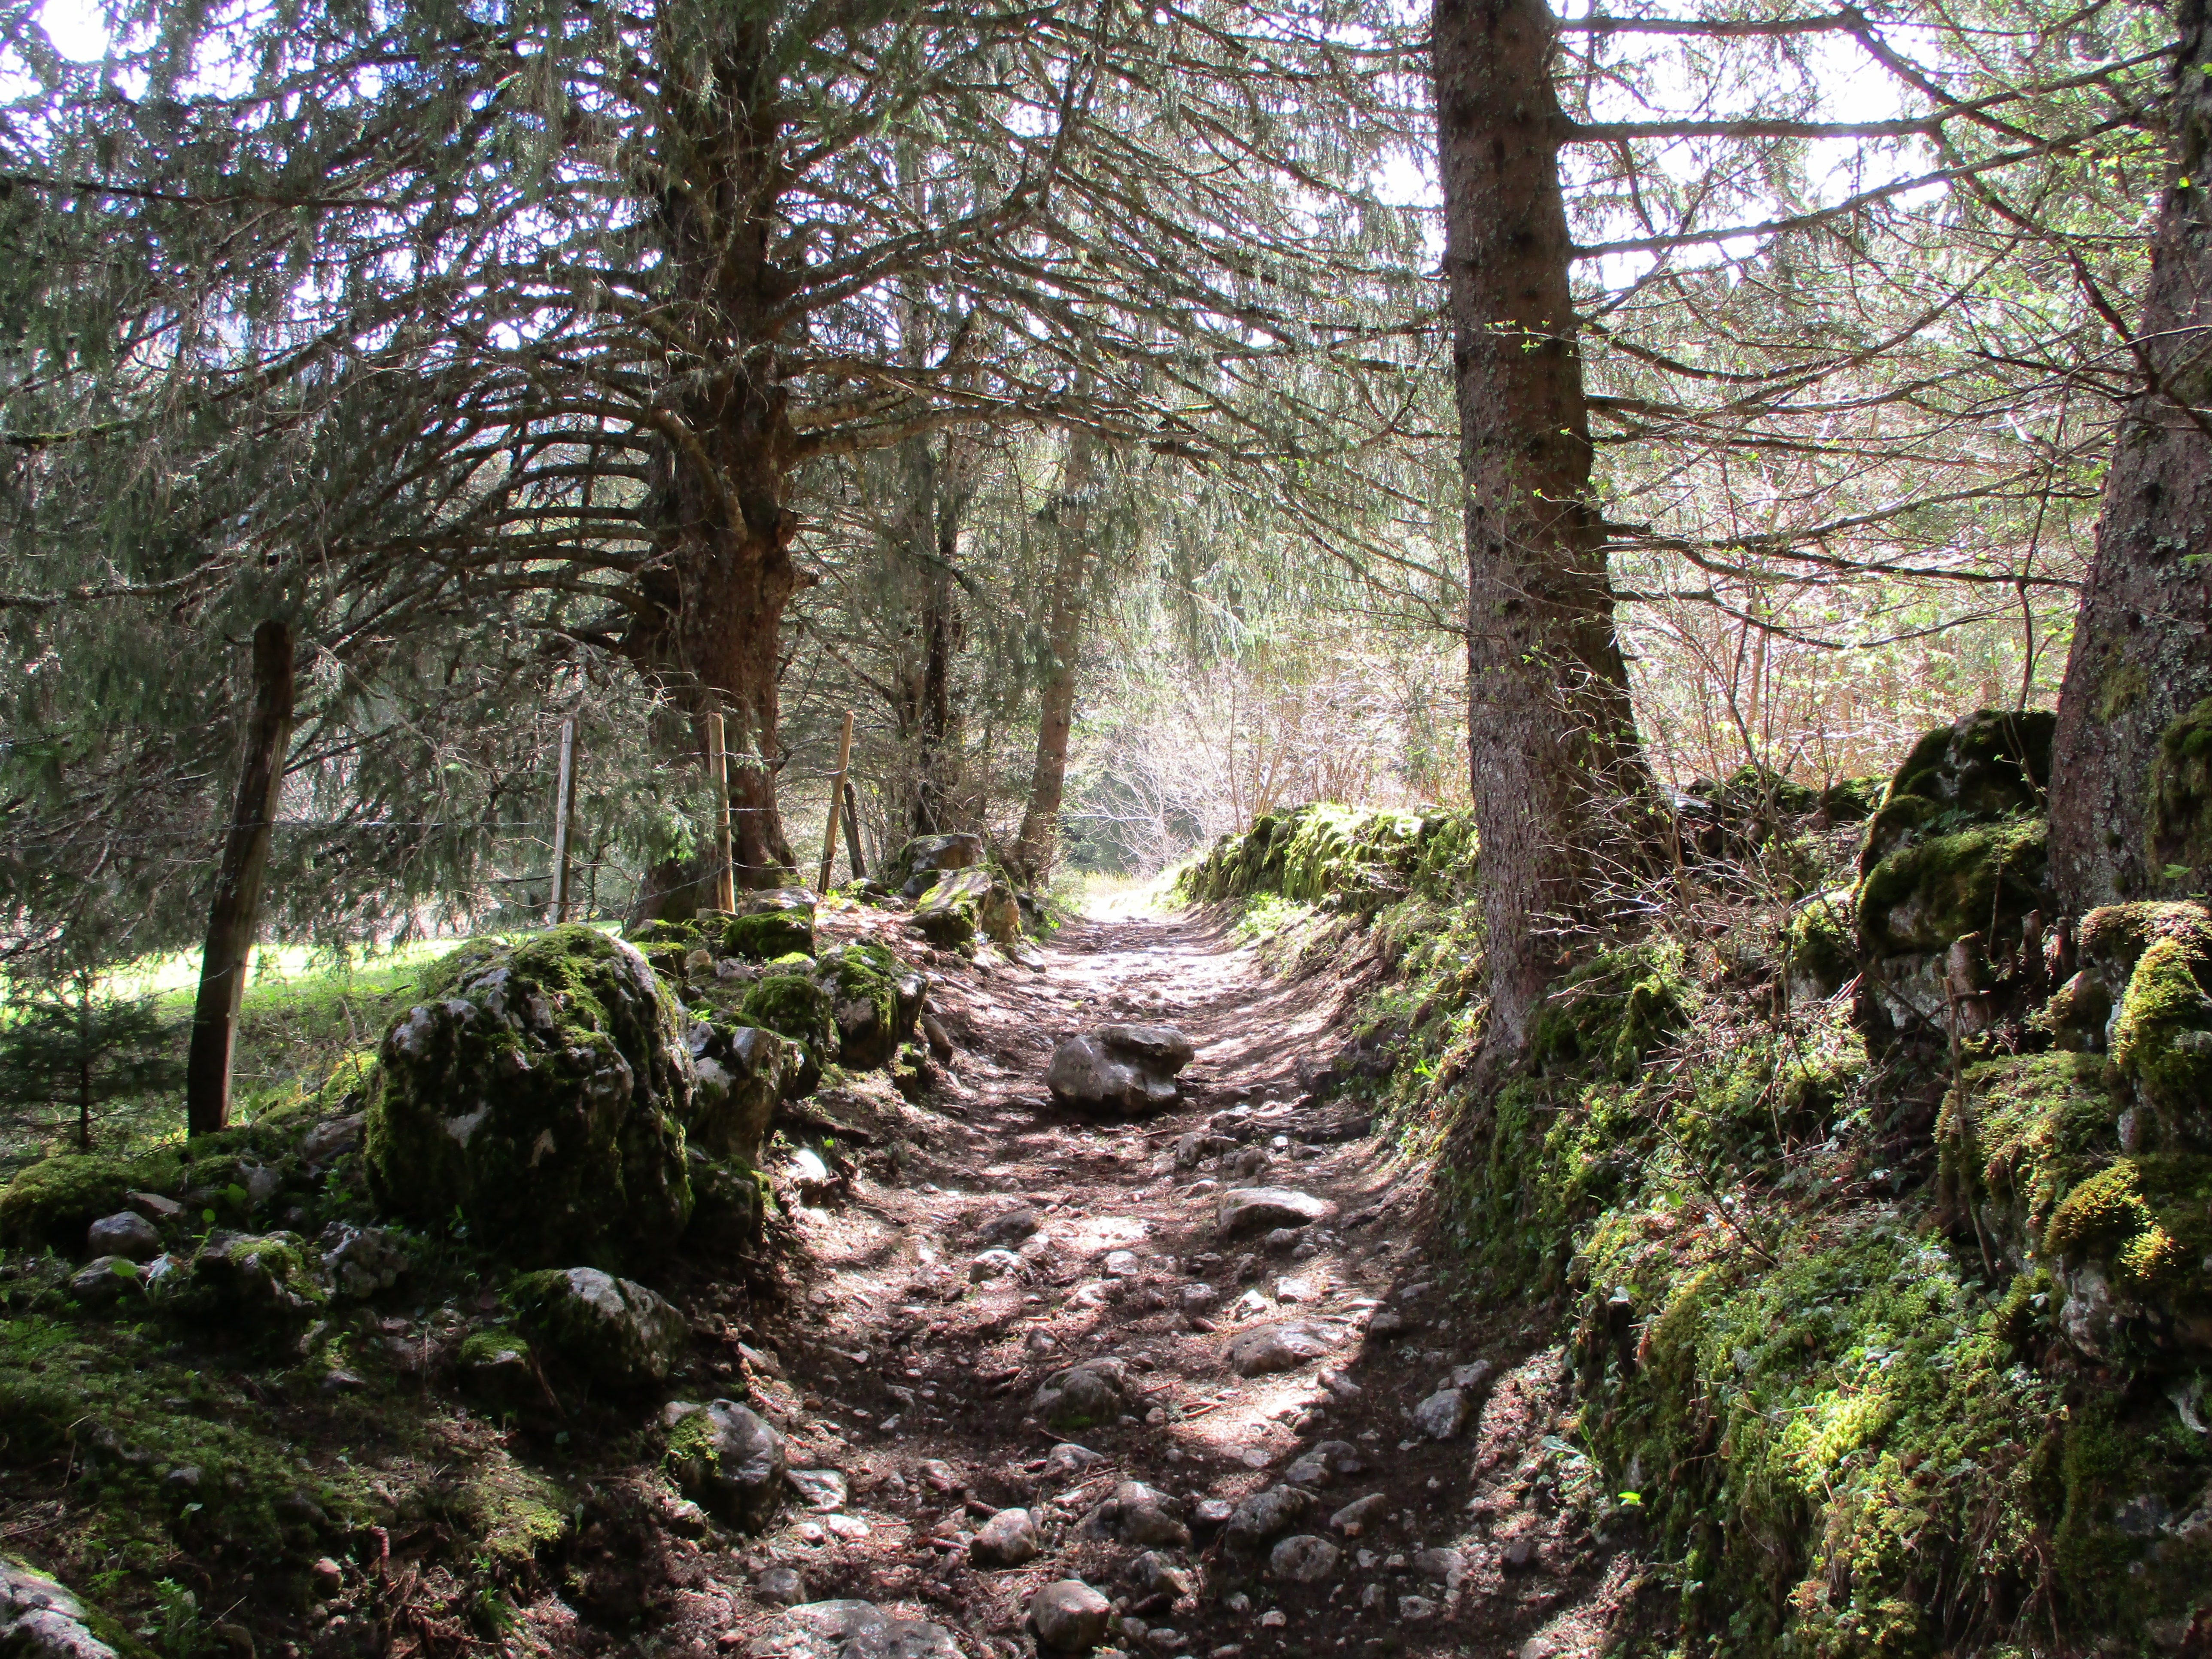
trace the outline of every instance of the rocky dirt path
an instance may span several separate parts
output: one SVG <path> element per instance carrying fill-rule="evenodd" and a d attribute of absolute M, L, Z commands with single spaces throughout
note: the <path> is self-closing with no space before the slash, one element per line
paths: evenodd
<path fill-rule="evenodd" d="M 1078 1579 L 1102 1601 L 1063 1588 L 1048 1634 L 1158 1659 L 1425 1654 L 1595 1654 L 1630 1598 L 1632 1557 L 1586 1529 L 1571 1498 L 1580 1465 L 1555 1431 L 1568 1402 L 1559 1355 L 1443 1294 L 1426 1239 L 1423 1184 L 1347 1107 L 1312 1097 L 1300 1082 L 1340 1046 L 1340 980 L 1281 981 L 1202 918 L 1072 925 L 1042 951 L 1041 968 L 928 954 L 933 1010 L 954 1046 L 927 1102 L 843 1173 L 805 1162 L 780 1173 L 797 1254 L 787 1307 L 753 1312 L 744 1357 L 757 1405 L 785 1431 L 806 1505 L 740 1552 L 702 1557 L 687 1578 L 679 1646 L 823 1659 L 1006 1659 L 1033 1650 L 1038 1591 Z M 1174 1024 L 1198 1045 L 1178 1108 L 1137 1122 L 1085 1122 L 1054 1108 L 1042 1081 L 1056 1039 L 1116 1020 Z M 1315 1221 L 1222 1236 L 1223 1196 L 1256 1185 L 1317 1200 Z"/>

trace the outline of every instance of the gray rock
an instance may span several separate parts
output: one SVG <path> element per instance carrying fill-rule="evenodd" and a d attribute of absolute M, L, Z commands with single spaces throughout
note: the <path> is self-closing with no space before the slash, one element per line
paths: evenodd
<path fill-rule="evenodd" d="M 787 1479 L 804 1507 L 815 1513 L 828 1514 L 844 1509 L 848 1495 L 847 1482 L 842 1474 L 832 1469 L 805 1468 L 787 1470 Z"/>
<path fill-rule="evenodd" d="M 113 1650 L 94 1636 L 83 1621 L 86 1615 L 82 1604 L 60 1583 L 18 1564 L 0 1558 L 0 1652 L 13 1659 L 117 1659 Z"/>
<path fill-rule="evenodd" d="M 1131 1388 L 1127 1364 L 1115 1357 L 1087 1360 L 1046 1379 L 1032 1400 L 1031 1412 L 1048 1426 L 1067 1429 L 1113 1421 L 1130 1402 Z"/>
<path fill-rule="evenodd" d="M 788 1607 L 804 1602 L 805 1599 L 805 1587 L 801 1577 L 796 1571 L 787 1567 L 771 1567 L 763 1571 L 755 1580 L 755 1593 L 757 1599 L 769 1605 Z"/>
<path fill-rule="evenodd" d="M 1434 1618 L 1437 1610 L 1437 1604 L 1431 1599 L 1415 1595 L 1405 1595 L 1399 1598 L 1398 1607 L 1399 1617 L 1402 1622 L 1412 1623 L 1425 1622 Z"/>
<path fill-rule="evenodd" d="M 1419 1550 L 1412 1559 L 1415 1571 L 1429 1577 L 1449 1583 L 1455 1582 L 1465 1571 L 1465 1560 L 1460 1552 L 1449 1548 L 1432 1547 Z"/>
<path fill-rule="evenodd" d="M 787 1085 L 797 1082 L 805 1062 L 798 1047 L 775 1031 L 720 1018 L 690 1022 L 685 1044 L 692 1056 L 698 1083 L 694 1115 L 687 1130 L 687 1142 L 712 1158 L 736 1160 L 749 1166 L 757 1164 L 770 1121 Z"/>
<path fill-rule="evenodd" d="M 1038 1218 L 1033 1209 L 1024 1206 L 1009 1211 L 986 1222 L 979 1231 L 980 1236 L 988 1243 L 1003 1246 L 1018 1243 L 1037 1232 L 1039 1226 Z"/>
<path fill-rule="evenodd" d="M 985 910 L 1003 884 L 994 882 L 987 869 L 967 869 L 946 873 L 935 881 L 916 908 L 912 921 L 916 929 L 941 948 L 955 949 L 969 945 L 984 926 Z"/>
<path fill-rule="evenodd" d="M 1217 1304 L 1220 1298 L 1220 1292 L 1212 1285 L 1200 1281 L 1185 1285 L 1181 1288 L 1178 1297 L 1182 1310 L 1187 1315 L 1202 1314 Z"/>
<path fill-rule="evenodd" d="M 83 1307 L 103 1308 L 111 1306 L 127 1292 L 136 1294 L 142 1290 L 143 1275 L 138 1264 L 121 1255 L 104 1255 L 95 1259 L 73 1274 L 70 1281 L 70 1292 Z"/>
<path fill-rule="evenodd" d="M 1493 1368 L 1488 1360 L 1478 1360 L 1471 1364 L 1456 1367 L 1448 1375 L 1444 1386 L 1452 1389 L 1470 1390 L 1477 1389 L 1489 1378 Z"/>
<path fill-rule="evenodd" d="M 1194 1048 L 1188 1038 L 1173 1028 L 1160 1026 L 1112 1025 L 1061 1041 L 1056 1047 L 1046 1077 L 1048 1088 L 1061 1105 L 1080 1110 L 1135 1115 L 1158 1110 L 1174 1103 L 1181 1095 L 1175 1078 L 1194 1057 Z"/>
<path fill-rule="evenodd" d="M 1366 1327 L 1366 1334 L 1372 1339 L 1383 1340 L 1401 1334 L 1413 1328 L 1416 1324 L 1398 1310 L 1384 1307 L 1374 1312 Z"/>
<path fill-rule="evenodd" d="M 1456 1388 L 1444 1389 L 1425 1398 L 1413 1408 L 1413 1419 L 1415 1427 L 1430 1438 L 1443 1442 L 1455 1438 L 1466 1425 L 1468 1407 L 1464 1393 Z"/>
<path fill-rule="evenodd" d="M 1293 1369 L 1323 1357 L 1328 1352 L 1332 1340 L 1329 1332 L 1316 1323 L 1300 1320 L 1262 1325 L 1237 1334 L 1226 1344 L 1225 1357 L 1230 1368 L 1238 1375 L 1248 1377 Z"/>
<path fill-rule="evenodd" d="M 324 1231 L 319 1242 L 324 1248 L 323 1269 L 335 1292 L 360 1299 L 392 1288 L 406 1272 L 410 1263 L 398 1236 L 385 1229 L 334 1223 Z"/>
<path fill-rule="evenodd" d="M 1097 1646 L 1106 1636 L 1112 1607 L 1104 1596 L 1081 1580 L 1067 1579 L 1044 1585 L 1031 1600 L 1029 1609 L 1030 1623 L 1041 1646 L 1065 1653 L 1082 1653 Z"/>
<path fill-rule="evenodd" d="M 122 1257 L 138 1263 L 147 1261 L 163 1252 L 160 1233 L 146 1218 L 129 1210 L 99 1218 L 89 1224 L 87 1238 L 88 1255 L 94 1257 Z"/>
<path fill-rule="evenodd" d="M 1229 1190 L 1221 1194 L 1216 1204 L 1215 1232 L 1224 1240 L 1281 1228 L 1297 1229 L 1333 1215 L 1336 1207 L 1328 1201 L 1296 1189 L 1284 1188 L 1256 1187 Z"/>
<path fill-rule="evenodd" d="M 750 1659 L 961 1659 L 952 1633 L 937 1624 L 896 1617 L 866 1601 L 832 1601 L 790 1606 L 746 1646 Z"/>
<path fill-rule="evenodd" d="M 891 861 L 891 872 L 907 887 L 906 896 L 913 898 L 927 889 L 928 883 L 914 884 L 911 878 L 947 871 L 973 867 L 981 862 L 985 853 L 982 836 L 970 833 L 956 833 L 908 840 Z"/>
<path fill-rule="evenodd" d="M 1054 1446 L 1045 1457 L 1046 1472 L 1063 1475 L 1079 1474 L 1103 1461 L 1103 1455 L 1073 1443 L 1061 1443 Z"/>
<path fill-rule="evenodd" d="M 1130 1480 L 1119 1483 L 1112 1498 L 1116 1534 L 1124 1542 L 1142 1547 L 1182 1548 L 1190 1542 L 1189 1530 L 1175 1516 L 1163 1494 L 1140 1482 Z"/>
<path fill-rule="evenodd" d="M 139 1213 L 157 1223 L 181 1219 L 186 1212 L 186 1206 L 181 1201 L 162 1194 L 133 1191 L 125 1194 L 125 1202 Z"/>
<path fill-rule="evenodd" d="M 1129 1577 L 1146 1595 L 1163 1595 L 1177 1601 L 1194 1594 L 1195 1584 L 1190 1573 L 1156 1551 L 1147 1550 L 1135 1558 L 1128 1568 Z"/>
<path fill-rule="evenodd" d="M 1335 1575 L 1342 1553 L 1336 1545 L 1313 1534 L 1295 1534 L 1278 1541 L 1270 1554 L 1270 1571 L 1277 1578 L 1300 1583 L 1318 1583 Z"/>
<path fill-rule="evenodd" d="M 1388 1494 L 1378 1492 L 1366 1495 L 1344 1506 L 1330 1516 L 1330 1526 L 1336 1530 L 1345 1531 L 1352 1527 L 1363 1528 L 1371 1521 L 1381 1516 L 1387 1510 L 1389 1501 Z"/>
<path fill-rule="evenodd" d="M 1232 1507 L 1225 1499 L 1210 1498 L 1200 1500 L 1194 1504 L 1192 1512 L 1194 1523 L 1201 1527 L 1214 1528 L 1224 1525 L 1231 1519 L 1234 1512 Z"/>
<path fill-rule="evenodd" d="M 1018 1255 L 1006 1249 L 992 1249 L 980 1253 L 969 1264 L 969 1276 L 971 1282 L 981 1283 L 1000 1279 L 1023 1277 L 1024 1263 Z"/>
<path fill-rule="evenodd" d="M 1308 1487 L 1325 1485 L 1333 1477 L 1355 1475 L 1364 1472 L 1365 1467 L 1354 1445 L 1340 1440 L 1323 1441 L 1290 1465 L 1284 1473 L 1286 1482 Z"/>
<path fill-rule="evenodd" d="M 682 1415 L 669 1435 L 668 1468 L 678 1488 L 717 1516 L 741 1528 L 756 1528 L 772 1517 L 787 1492 L 787 1456 L 782 1436 L 746 1407 L 727 1400 L 718 1400 Z"/>
<path fill-rule="evenodd" d="M 1042 1551 L 1038 1530 L 1028 1509 L 1010 1507 L 994 1515 L 970 1540 L 969 1552 L 972 1561 L 980 1567 L 998 1568 L 1018 1566 L 1035 1558 Z"/>
<path fill-rule="evenodd" d="M 304 1132 L 298 1143 L 297 1151 L 302 1161 L 313 1166 L 321 1164 L 358 1147 L 362 1135 L 365 1115 L 358 1112 L 325 1121 Z"/>
<path fill-rule="evenodd" d="M 683 1316 L 672 1304 L 647 1287 L 589 1267 L 528 1273 L 516 1284 L 514 1297 L 525 1332 L 598 1382 L 615 1389 L 640 1389 L 664 1381 L 688 1348 L 690 1334 Z"/>
<path fill-rule="evenodd" d="M 1236 1505 L 1228 1522 L 1227 1536 L 1231 1543 L 1244 1548 L 1255 1547 L 1285 1530 L 1305 1514 L 1313 1503 L 1310 1494 L 1300 1488 L 1278 1484 L 1251 1495 Z"/>

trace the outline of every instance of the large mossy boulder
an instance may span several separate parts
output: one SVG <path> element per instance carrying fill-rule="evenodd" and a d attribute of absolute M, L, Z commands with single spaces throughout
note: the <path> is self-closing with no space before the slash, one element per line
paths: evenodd
<path fill-rule="evenodd" d="M 781 1435 L 746 1406 L 727 1400 L 715 1400 L 702 1407 L 681 1402 L 672 1407 L 666 1465 L 675 1486 L 720 1519 L 746 1530 L 757 1530 L 770 1520 L 789 1494 L 787 1452 Z"/>
<path fill-rule="evenodd" d="M 902 1044 L 913 1036 L 926 992 L 927 981 L 879 944 L 854 941 L 824 954 L 813 977 L 830 999 L 831 1017 L 836 1029 L 839 1062 L 852 1069 L 873 1069 L 890 1065 Z"/>
<path fill-rule="evenodd" d="M 648 1287 L 588 1267 L 538 1271 L 519 1278 L 509 1291 L 520 1326 L 542 1350 L 556 1355 L 563 1364 L 602 1386 L 617 1391 L 636 1391 L 665 1381 L 682 1359 L 689 1346 L 690 1332 L 680 1311 Z"/>
<path fill-rule="evenodd" d="M 127 1195 L 141 1184 L 143 1171 L 132 1162 L 99 1155 L 63 1155 L 45 1159 L 24 1169 L 0 1193 L 0 1243 L 27 1248 L 50 1247 L 73 1255 L 82 1252 L 91 1224 L 123 1208 Z"/>
<path fill-rule="evenodd" d="M 619 1264 L 657 1260 L 682 1232 L 690 1212 L 683 1127 L 692 1112 L 696 1083 L 680 1008 L 635 946 L 572 925 L 512 945 L 481 940 L 462 946 L 424 975 L 422 1000 L 386 1032 L 365 1125 L 364 1155 L 372 1193 L 385 1210 L 434 1224 L 462 1217 L 475 1241 L 522 1265 L 580 1260 Z"/>
<path fill-rule="evenodd" d="M 885 872 L 885 879 L 910 898 L 920 896 L 945 872 L 974 867 L 984 862 L 985 848 L 981 836 L 969 832 L 912 838 L 894 855 Z"/>
<path fill-rule="evenodd" d="M 816 951 L 815 931 L 816 895 L 804 888 L 780 888 L 740 895 L 738 913 L 721 927 L 722 954 L 766 963 L 794 954 L 811 957 Z"/>
<path fill-rule="evenodd" d="M 2099 908 L 2083 918 L 2077 931 L 2078 974 L 2055 996 L 2045 1022 L 2063 1046 L 2107 1052 L 2132 1103 L 2122 1120 L 2122 1139 L 2131 1152 L 2186 1148 L 2212 1151 L 2212 912 L 2192 902 L 2144 902 Z"/>
<path fill-rule="evenodd" d="M 2137 1365 L 2173 1361 L 2198 1362 L 2212 1352 L 2212 1156 L 2182 1152 L 2122 1158 L 2076 1185 L 2054 1212 L 2045 1236 L 2045 1252 L 2064 1296 L 2057 1322 L 2071 1344 L 2093 1358 Z"/>
<path fill-rule="evenodd" d="M 2045 805 L 2053 716 L 1983 710 L 1923 736 L 1900 766 L 1867 830 L 1853 900 L 1860 973 L 1862 1025 L 1875 1042 L 1942 1034 L 1955 1018 L 1964 1034 L 1982 1030 L 2014 1008 L 2022 988 L 2040 984 L 2040 962 L 2031 959 L 2030 917 L 2055 913 L 2046 865 Z"/>
<path fill-rule="evenodd" d="M 764 975 L 750 988 L 738 1006 L 737 1016 L 741 1022 L 771 1031 L 795 1044 L 797 1051 L 785 1072 L 784 1093 L 787 1099 L 811 1092 L 819 1080 L 822 1066 L 840 1057 L 831 994 L 813 979 L 800 972 L 775 972 Z"/>

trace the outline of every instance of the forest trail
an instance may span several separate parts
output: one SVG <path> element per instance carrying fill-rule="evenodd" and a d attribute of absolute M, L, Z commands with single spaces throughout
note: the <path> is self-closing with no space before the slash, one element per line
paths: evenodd
<path fill-rule="evenodd" d="M 757 1324 L 756 1390 L 789 1437 L 791 1464 L 841 1474 L 803 1483 L 822 1496 L 731 1556 L 701 1559 L 690 1581 L 691 1648 L 863 1659 L 944 1652 L 941 1636 L 897 1625 L 848 1645 L 834 1614 L 783 1615 L 775 1597 L 874 1603 L 886 1616 L 937 1624 L 970 1654 L 1027 1654 L 1030 1601 L 1043 1584 L 1078 1577 L 1113 1600 L 1119 1617 L 1103 1645 L 1163 1659 L 1324 1654 L 1593 1654 L 1630 1601 L 1632 1555 L 1589 1536 L 1559 1497 L 1577 1460 L 1555 1431 L 1566 1400 L 1559 1349 L 1446 1297 L 1426 1248 L 1425 1173 L 1371 1135 L 1364 1113 L 1314 1097 L 1301 1082 L 1335 1053 L 1351 993 L 1339 973 L 1279 979 L 1212 920 L 1088 920 L 1063 928 L 1033 968 L 932 955 L 932 1007 L 955 1044 L 909 1144 L 785 1195 L 793 1224 L 790 1304 Z M 1126 1123 L 1075 1119 L 1053 1104 L 1042 1081 L 1055 1040 L 1115 1021 L 1174 1024 L 1198 1046 L 1178 1107 Z M 1119 1359 L 1128 1395 L 1109 1419 L 1055 1435 L 1033 1413 L 1039 1386 L 1075 1363 Z M 1299 1236 L 1217 1237 L 1219 1194 L 1254 1184 L 1295 1188 L 1334 1206 Z M 1232 1337 L 1297 1321 L 1317 1358 L 1246 1378 L 1225 1361 Z M 1019 1506 L 1034 1517 L 1042 1553 L 1021 1565 L 975 1566 L 968 1540 L 996 1511 Z M 1465 1424 L 1439 1441 L 1409 1418 L 1463 1367 L 1486 1366 L 1464 1390 Z M 1254 1496 L 1282 1485 L 1297 1519 L 1239 1540 Z M 1325 1539 L 1340 1555 L 1306 1545 L 1277 1558 L 1283 1537 Z"/>

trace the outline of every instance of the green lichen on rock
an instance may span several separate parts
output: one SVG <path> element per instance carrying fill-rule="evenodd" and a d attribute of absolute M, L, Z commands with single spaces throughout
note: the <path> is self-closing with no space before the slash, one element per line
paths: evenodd
<path fill-rule="evenodd" d="M 769 911 L 733 918 L 723 930 L 722 943 L 727 955 L 762 962 L 771 962 L 788 954 L 812 955 L 816 946 L 811 912 L 793 909 Z"/>
<path fill-rule="evenodd" d="M 1935 1131 L 1947 1189 L 1954 1204 L 1978 1216 L 2015 1268 L 2025 1269 L 2041 1254 L 2047 1229 L 2062 1198 L 2118 1152 L 2117 1105 L 2103 1085 L 2103 1064 L 2094 1056 L 2063 1051 L 2008 1056 L 1969 1066 L 1947 1097 Z"/>
<path fill-rule="evenodd" d="M 2212 699 L 2203 700 L 2175 719 L 2161 733 L 2154 755 L 2148 817 L 2148 868 L 2154 881 L 2166 889 L 2203 889 L 2212 878 Z"/>
<path fill-rule="evenodd" d="M 695 1079 L 676 1002 L 635 948 L 583 927 L 563 927 L 514 945 L 482 942 L 464 946 L 425 975 L 422 1001 L 387 1032 L 365 1127 L 364 1157 L 375 1199 L 388 1211 L 436 1224 L 459 1212 L 476 1242 L 516 1261 L 652 1260 L 668 1249 L 690 1213 L 682 1124 L 691 1110 Z"/>
<path fill-rule="evenodd" d="M 216 1234 L 191 1258 L 187 1286 L 180 1293 L 194 1306 L 249 1329 L 301 1322 L 329 1301 L 329 1292 L 318 1271 L 319 1261 L 302 1237 L 290 1232 L 262 1235 Z"/>
<path fill-rule="evenodd" d="M 1785 974 L 1791 997 L 1798 1001 L 1820 1000 L 1833 995 L 1858 971 L 1852 890 L 1844 887 L 1821 893 L 1799 905 L 1784 921 L 1782 939 Z"/>
<path fill-rule="evenodd" d="M 2050 713 L 1982 710 L 1923 735 L 1897 769 L 1869 827 L 1861 866 L 1866 871 L 1932 823 L 1939 832 L 1959 823 L 2043 812 L 2057 717 Z"/>
<path fill-rule="evenodd" d="M 1465 814 L 1419 814 L 1317 803 L 1268 813 L 1242 835 L 1223 836 L 1205 856 L 1176 878 L 1176 894 L 1188 902 L 1212 902 L 1273 894 L 1304 903 L 1331 902 L 1367 911 L 1401 896 L 1468 873 L 1474 854 L 1472 817 Z"/>
<path fill-rule="evenodd" d="M 2212 1000 L 2203 989 L 2203 978 L 2212 972 L 2212 959 L 2195 942 L 2166 935 L 2152 939 L 2136 963 L 2112 1024 L 2112 1054 L 2123 1076 L 2156 1118 L 2164 1139 L 2185 1145 L 2212 1143 Z"/>
<path fill-rule="evenodd" d="M 918 904 L 913 918 L 915 927 L 935 945 L 946 949 L 959 949 L 972 944 L 981 928 L 981 911 L 993 888 L 993 878 L 987 869 L 971 867 L 951 871 L 941 875 Z"/>
<path fill-rule="evenodd" d="M 1969 934 L 2012 938 L 2028 911 L 2049 907 L 2045 819 L 2020 817 L 2000 820 L 1908 842 L 1868 869 L 1856 891 L 1856 904 L 1862 947 L 1878 957 L 1937 951 Z"/>
<path fill-rule="evenodd" d="M 50 1247 L 73 1255 L 81 1252 L 91 1222 L 123 1208 L 125 1194 L 141 1186 L 141 1170 L 134 1162 L 100 1155 L 64 1155 L 46 1158 L 23 1170 L 0 1193 L 0 1240 L 15 1246 Z"/>
<path fill-rule="evenodd" d="M 591 1267 L 544 1270 L 520 1276 L 510 1287 L 509 1297 L 522 1329 L 562 1364 L 603 1387 L 619 1391 L 636 1390 L 665 1381 L 687 1350 L 690 1334 L 679 1311 L 649 1288 Z"/>
<path fill-rule="evenodd" d="M 1686 1024 L 1692 994 L 1684 976 L 1680 947 L 1662 944 L 1630 946 L 1604 953 L 1568 974 L 1552 992 L 1532 1023 L 1528 1049 L 1528 1064 L 1540 1073 L 1595 1066 L 1605 1074 L 1624 1081 L 1632 1078 L 1646 1056 L 1662 1047 Z"/>
<path fill-rule="evenodd" d="M 539 1472 L 523 1467 L 503 1455 L 496 1455 L 477 1468 L 460 1487 L 453 1504 L 454 1518 L 461 1522 L 483 1553 L 502 1568 L 513 1569 L 524 1565 L 566 1535 L 574 1501 L 556 1482 Z"/>
<path fill-rule="evenodd" d="M 830 994 L 804 973 L 778 973 L 764 975 L 748 990 L 738 1006 L 738 1016 L 744 1023 L 772 1031 L 804 1046 L 817 1065 L 837 1059 L 836 1022 Z"/>
<path fill-rule="evenodd" d="M 882 945 L 854 941 L 825 954 L 816 967 L 815 980 L 829 995 L 836 1035 L 839 1063 L 857 1071 L 890 1065 L 901 1042 L 911 1036 L 920 1012 L 921 980 Z"/>

